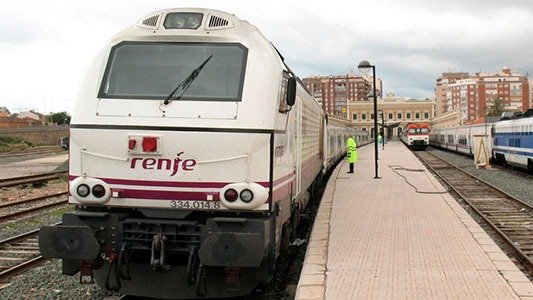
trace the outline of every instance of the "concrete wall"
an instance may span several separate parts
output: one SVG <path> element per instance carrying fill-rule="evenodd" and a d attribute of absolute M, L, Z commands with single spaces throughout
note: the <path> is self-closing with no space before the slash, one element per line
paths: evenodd
<path fill-rule="evenodd" d="M 61 137 L 69 136 L 69 126 L 33 126 L 35 127 L 13 128 L 0 128 L 0 136 L 16 137 L 24 140 L 34 145 L 60 145 L 60 141 Z"/>

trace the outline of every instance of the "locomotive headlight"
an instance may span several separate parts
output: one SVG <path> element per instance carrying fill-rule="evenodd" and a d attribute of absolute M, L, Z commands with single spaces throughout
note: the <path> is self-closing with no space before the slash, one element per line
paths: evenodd
<path fill-rule="evenodd" d="M 203 13 L 169 13 L 166 17 L 164 23 L 164 27 L 167 29 L 197 29 L 201 25 L 203 17 Z"/>
<path fill-rule="evenodd" d="M 227 184 L 220 192 L 219 197 L 222 205 L 228 209 L 243 210 L 250 210 L 255 209 L 266 203 L 268 199 L 268 189 L 254 182 L 242 182 L 238 183 Z"/>
<path fill-rule="evenodd" d="M 240 197 L 242 201 L 248 203 L 253 200 L 253 196 L 254 196 L 252 191 L 248 189 L 244 189 L 240 194 Z"/>
<path fill-rule="evenodd" d="M 69 183 L 69 190 L 71 197 L 80 203 L 89 205 L 94 204 L 103 204 L 108 201 L 111 197 L 111 191 L 109 186 L 102 180 L 94 178 L 88 177 L 78 177 Z"/>
<path fill-rule="evenodd" d="M 200 18 L 197 16 L 189 16 L 187 19 L 187 25 L 189 28 L 193 28 L 195 29 L 199 27 L 201 23 L 201 15 Z"/>
<path fill-rule="evenodd" d="M 88 185 L 84 184 L 80 184 L 76 189 L 76 194 L 80 196 L 81 197 L 85 197 L 90 194 L 90 189 Z"/>

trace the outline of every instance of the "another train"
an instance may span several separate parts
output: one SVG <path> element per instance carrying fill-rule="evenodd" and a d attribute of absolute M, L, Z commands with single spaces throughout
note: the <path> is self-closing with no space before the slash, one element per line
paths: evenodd
<path fill-rule="evenodd" d="M 518 117 L 491 123 L 468 125 L 458 127 L 439 129 L 433 129 L 430 135 L 430 144 L 434 146 L 465 154 L 476 158 L 476 163 L 483 160 L 487 160 L 491 162 L 505 166 L 510 165 L 528 170 L 533 173 L 533 110 L 531 109 Z"/>
<path fill-rule="evenodd" d="M 429 140 L 430 128 L 428 123 L 422 122 L 417 123 L 410 123 L 405 126 L 402 131 L 401 138 L 402 142 L 411 149 L 416 150 L 422 150 L 426 149 L 429 144 Z"/>
<path fill-rule="evenodd" d="M 365 132 L 357 132 L 346 122 L 326 117 L 319 103 L 308 93 L 273 45 L 252 25 L 230 14 L 216 10 L 187 8 L 162 10 L 152 13 L 114 37 L 101 52 L 89 69 L 75 106 L 70 130 L 69 203 L 75 205 L 75 211 L 64 214 L 62 226 L 43 226 L 38 239 L 43 256 L 63 259 L 63 274 L 74 275 L 80 272 L 80 282 L 96 282 L 106 289 L 129 295 L 170 299 L 235 297 L 249 294 L 258 284 L 270 281 L 274 273 L 277 258 L 288 248 L 301 214 L 322 177 L 345 155 L 345 140 L 350 135 L 358 136 L 359 144 L 371 142 Z"/>

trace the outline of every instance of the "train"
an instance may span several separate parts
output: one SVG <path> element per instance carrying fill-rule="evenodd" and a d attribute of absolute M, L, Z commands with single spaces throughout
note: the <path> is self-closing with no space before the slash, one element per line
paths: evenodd
<path fill-rule="evenodd" d="M 359 145 L 371 142 L 367 133 L 354 129 L 350 122 L 328 117 L 318 102 L 312 97 L 275 47 L 255 26 L 228 13 L 216 10 L 195 8 L 163 9 L 149 14 L 137 23 L 114 36 L 97 56 L 88 69 L 75 104 L 70 127 L 69 202 L 75 209 L 63 215 L 61 226 L 42 226 L 39 236 L 40 251 L 44 257 L 62 259 L 62 273 L 68 275 L 79 274 L 81 283 L 96 283 L 107 290 L 126 295 L 166 299 L 221 298 L 247 295 L 259 284 L 269 282 L 273 277 L 278 259 L 286 253 L 301 214 L 329 170 L 345 157 L 345 142 L 348 135 L 356 136 Z"/>
<path fill-rule="evenodd" d="M 533 173 L 533 109 L 528 109 L 527 111 L 516 116 L 491 123 L 474 124 L 448 128 L 437 129 L 433 129 L 430 135 L 430 144 L 433 146 L 468 155 L 476 158 L 476 165 L 480 162 L 483 164 L 495 163 L 503 166 L 511 166 L 523 169 Z"/>
<path fill-rule="evenodd" d="M 428 123 L 422 122 L 416 123 L 409 123 L 403 128 L 401 136 L 401 141 L 409 148 L 415 150 L 422 150 L 426 149 L 429 144 L 429 138 L 430 128 Z"/>

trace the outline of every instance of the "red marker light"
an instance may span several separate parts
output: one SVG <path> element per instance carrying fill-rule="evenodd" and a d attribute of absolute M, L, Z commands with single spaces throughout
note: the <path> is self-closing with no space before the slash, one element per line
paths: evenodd
<path fill-rule="evenodd" d="M 235 189 L 229 188 L 231 189 L 226 190 L 224 194 L 224 198 L 228 201 L 230 202 L 234 202 L 238 197 L 238 193 Z"/>
<path fill-rule="evenodd" d="M 128 148 L 129 150 L 133 150 L 135 148 L 136 144 L 136 140 L 134 139 L 130 139 L 128 142 Z"/>
<path fill-rule="evenodd" d="M 156 152 L 157 150 L 157 138 L 155 137 L 143 137 L 142 145 L 143 151 L 144 152 Z"/>

